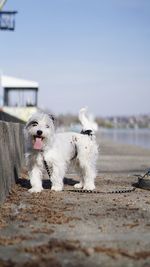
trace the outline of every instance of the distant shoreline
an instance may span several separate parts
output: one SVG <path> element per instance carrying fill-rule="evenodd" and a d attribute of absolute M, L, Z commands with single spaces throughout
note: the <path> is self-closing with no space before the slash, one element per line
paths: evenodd
<path fill-rule="evenodd" d="M 126 129 L 120 128 L 112 129 L 102 128 L 98 130 L 101 137 L 115 142 L 116 143 L 131 145 L 133 145 L 137 147 L 144 148 L 149 150 L 150 148 L 150 130 L 149 128 L 139 129 Z"/>

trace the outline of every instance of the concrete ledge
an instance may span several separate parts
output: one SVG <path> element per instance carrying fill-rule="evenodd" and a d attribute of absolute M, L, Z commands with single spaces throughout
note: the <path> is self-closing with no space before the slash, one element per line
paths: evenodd
<path fill-rule="evenodd" d="M 11 192 L 12 187 L 17 179 L 23 161 L 24 153 L 24 147 L 23 136 L 22 132 L 23 130 L 23 125 L 22 125 L 18 123 L 6 122 L 0 121 L 0 202 L 3 202 L 8 194 Z"/>

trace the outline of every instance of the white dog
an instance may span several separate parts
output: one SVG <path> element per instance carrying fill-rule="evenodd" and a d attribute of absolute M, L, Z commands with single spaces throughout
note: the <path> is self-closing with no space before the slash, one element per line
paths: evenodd
<path fill-rule="evenodd" d="M 79 170 L 80 176 L 80 183 L 76 184 L 74 188 L 82 188 L 86 190 L 94 190 L 95 186 L 94 182 L 96 177 L 96 162 L 98 154 L 98 146 L 97 146 L 94 133 L 97 128 L 96 124 L 90 117 L 86 116 L 86 109 L 84 108 L 79 111 L 79 119 L 83 127 L 81 133 L 70 132 L 60 133 L 55 133 L 54 118 L 50 115 L 43 113 L 39 112 L 34 114 L 29 120 L 26 125 L 25 130 L 25 134 L 30 144 L 30 150 L 28 154 L 28 165 L 29 177 L 32 188 L 28 191 L 37 193 L 43 191 L 42 182 L 43 174 L 45 170 L 45 162 L 49 169 L 49 174 L 51 171 L 51 177 L 50 177 L 52 184 L 51 190 L 58 191 L 63 190 L 63 179 L 68 167 L 70 163 L 74 163 L 74 166 Z"/>

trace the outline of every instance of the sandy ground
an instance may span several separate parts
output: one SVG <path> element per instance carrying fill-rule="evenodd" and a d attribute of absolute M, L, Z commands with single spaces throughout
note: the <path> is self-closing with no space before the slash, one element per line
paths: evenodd
<path fill-rule="evenodd" d="M 150 266 L 150 191 L 138 189 L 131 193 L 117 194 L 94 194 L 70 192 L 78 179 L 77 175 L 73 173 L 67 175 L 65 181 L 65 190 L 59 193 L 51 192 L 49 188 L 49 181 L 44 181 L 45 190 L 37 194 L 30 194 L 27 190 L 29 185 L 28 181 L 24 179 L 20 180 L 21 184 L 16 185 L 11 194 L 0 208 L 0 267 L 37 266 L 47 267 L 60 266 L 64 267 L 79 266 L 101 266 L 105 267 L 128 266 L 146 267 Z M 150 166 L 150 151 L 132 146 L 116 144 L 100 138 L 100 155 L 98 163 L 98 176 L 96 182 L 97 189 L 106 192 L 115 189 L 129 188 L 137 179 L 134 175 L 136 173 L 144 173 Z"/>

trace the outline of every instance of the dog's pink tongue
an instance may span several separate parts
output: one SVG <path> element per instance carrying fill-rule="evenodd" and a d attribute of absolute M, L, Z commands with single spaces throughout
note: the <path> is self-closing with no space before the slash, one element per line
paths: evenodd
<path fill-rule="evenodd" d="M 35 140 L 33 148 L 37 150 L 41 150 L 43 146 L 43 143 L 41 138 L 36 137 Z"/>

